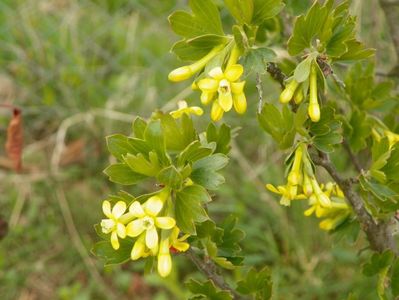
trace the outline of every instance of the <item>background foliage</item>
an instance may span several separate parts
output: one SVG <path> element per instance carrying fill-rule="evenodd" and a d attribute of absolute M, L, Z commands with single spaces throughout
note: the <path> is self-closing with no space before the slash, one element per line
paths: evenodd
<path fill-rule="evenodd" d="M 170 278 L 162 280 L 156 275 L 141 276 L 144 266 L 138 262 L 116 267 L 103 267 L 101 262 L 93 259 L 88 250 L 97 238 L 92 226 L 103 215 L 99 204 L 103 196 L 117 189 L 100 172 L 109 162 L 104 136 L 117 132 L 128 134 L 134 115 L 147 115 L 156 108 L 173 109 L 178 99 L 185 99 L 194 104 L 199 97 L 183 84 L 171 85 L 167 80 L 168 72 L 181 63 L 167 51 L 176 40 L 165 17 L 177 8 L 186 8 L 186 1 L 98 0 L 50 0 L 5 0 L 0 2 L 0 103 L 11 102 L 22 108 L 25 134 L 24 175 L 14 175 L 0 159 L 0 216 L 9 223 L 9 232 L 0 242 L 0 293 L 3 299 L 128 299 L 186 299 L 189 292 L 180 284 L 190 278 L 201 278 L 194 265 L 182 255 L 174 259 L 178 266 Z M 227 115 L 227 121 L 239 137 L 232 145 L 232 158 L 225 172 L 226 181 L 210 209 L 210 214 L 221 221 L 232 213 L 239 217 L 238 227 L 247 233 L 242 247 L 247 255 L 245 265 L 271 266 L 275 299 L 344 299 L 351 291 L 361 299 L 376 299 L 375 278 L 362 276 L 361 266 L 366 259 L 357 242 L 345 240 L 333 244 L 333 238 L 318 229 L 317 220 L 302 217 L 301 203 L 288 210 L 278 205 L 276 198 L 265 191 L 263 183 L 283 177 L 281 166 L 285 156 L 258 126 L 255 116 L 257 97 L 254 85 L 248 84 L 248 113 L 243 117 Z M 351 9 L 360 22 L 357 31 L 366 45 L 377 49 L 376 65 L 379 73 L 386 73 L 395 57 L 383 14 L 376 0 L 353 1 Z M 283 13 L 281 18 L 271 25 L 267 38 L 281 43 L 287 41 L 279 35 L 289 30 L 292 23 L 288 14 Z M 263 75 L 264 93 L 267 100 L 277 101 L 279 87 L 267 75 Z M 287 11 L 297 15 L 309 7 L 308 1 L 287 1 Z M 0 145 L 4 145 L 5 131 L 10 116 L 8 110 L 0 110 Z M 344 172 L 346 162 L 338 159 L 340 154 L 335 153 L 335 161 Z M 146 192 L 149 186 L 132 187 L 132 193 Z M 61 152 L 60 141 L 65 133 L 66 148 Z M 191 280 L 188 286 L 195 289 L 198 282 Z"/>

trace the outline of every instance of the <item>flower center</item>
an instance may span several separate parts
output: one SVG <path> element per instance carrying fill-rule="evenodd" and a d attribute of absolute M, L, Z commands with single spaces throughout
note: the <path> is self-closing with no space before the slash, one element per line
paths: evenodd
<path fill-rule="evenodd" d="M 219 92 L 225 94 L 225 93 L 229 93 L 230 91 L 230 83 L 225 79 L 224 79 L 220 81 L 219 86 Z"/>
<path fill-rule="evenodd" d="M 154 226 L 154 222 L 153 218 L 147 216 L 143 218 L 143 226 L 145 229 L 149 229 Z"/>

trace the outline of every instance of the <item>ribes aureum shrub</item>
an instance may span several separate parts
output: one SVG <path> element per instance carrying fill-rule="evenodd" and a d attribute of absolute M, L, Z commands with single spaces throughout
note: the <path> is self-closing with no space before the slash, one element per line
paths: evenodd
<path fill-rule="evenodd" d="M 287 156 L 285 163 L 286 177 L 264 185 L 272 193 L 278 195 L 280 204 L 288 208 L 298 200 L 308 203 L 303 216 L 319 218 L 319 228 L 330 233 L 357 234 L 361 228 L 374 254 L 364 268 L 365 276 L 379 275 L 377 291 L 381 299 L 393 298 L 399 295 L 399 265 L 397 245 L 394 235 L 395 215 L 399 207 L 399 138 L 395 99 L 390 82 L 375 82 L 373 63 L 367 62 L 375 53 L 356 39 L 356 18 L 349 14 L 350 1 L 314 3 L 308 11 L 295 19 L 284 57 L 278 57 L 271 40 L 266 44 L 268 25 L 278 21 L 285 4 L 280 0 L 225 0 L 220 8 L 211 0 L 190 0 L 190 11 L 176 11 L 169 16 L 170 28 L 182 38 L 172 46 L 172 52 L 186 63 L 169 73 L 169 80 L 173 82 L 186 81 L 197 94 L 198 102 L 192 107 L 182 100 L 175 111 L 155 111 L 149 119 L 135 118 L 130 136 L 118 134 L 107 137 L 108 148 L 115 162 L 104 170 L 110 181 L 125 186 L 143 184 L 154 187 L 145 195 L 133 195 L 123 190 L 106 198 L 101 206 L 105 217 L 94 227 L 102 240 L 94 246 L 93 253 L 105 259 L 105 264 L 115 264 L 145 259 L 147 270 L 157 270 L 160 276 L 167 277 L 173 268 L 173 256 L 185 253 L 209 279 L 204 282 L 192 280 L 186 284 L 196 299 L 235 299 L 244 298 L 269 299 L 272 295 L 271 275 L 267 268 L 257 271 L 253 269 L 231 286 L 214 269 L 218 267 L 233 270 L 241 267 L 245 256 L 239 245 L 245 233 L 235 228 L 236 220 L 231 216 L 218 225 L 206 211 L 220 185 L 224 183 L 223 170 L 229 159 L 231 133 L 230 126 L 220 123 L 225 113 L 250 114 L 257 118 L 260 126 Z M 330 158 L 330 154 L 343 149 L 355 164 L 347 167 L 357 174 L 349 179 L 340 173 Z M 262 85 L 259 75 L 267 72 L 283 87 L 278 100 L 262 96 Z M 208 117 L 200 106 L 209 106 L 211 121 L 205 130 L 196 128 L 192 119 Z M 245 94 L 246 85 L 254 80 L 256 74 L 259 99 L 249 99 Z M 221 22 L 220 11 L 229 13 L 234 24 L 229 28 Z M 247 111 L 247 101 L 259 102 L 259 111 Z M 318 174 L 323 168 L 331 179 L 325 182 Z M 334 68 L 346 70 L 343 79 L 334 73 Z"/>

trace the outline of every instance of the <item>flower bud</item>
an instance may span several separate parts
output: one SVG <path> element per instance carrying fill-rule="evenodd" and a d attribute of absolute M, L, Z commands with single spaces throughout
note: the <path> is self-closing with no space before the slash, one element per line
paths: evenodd
<path fill-rule="evenodd" d="M 320 108 L 318 103 L 317 86 L 317 75 L 315 63 L 314 61 L 311 66 L 310 76 L 309 87 L 309 103 L 308 114 L 312 121 L 317 123 L 320 119 Z"/>
<path fill-rule="evenodd" d="M 175 69 L 169 73 L 168 78 L 170 81 L 177 82 L 185 80 L 189 78 L 194 74 L 189 66 L 184 66 L 176 69 Z"/>
<path fill-rule="evenodd" d="M 294 78 L 290 83 L 288 83 L 286 87 L 280 95 L 279 100 L 282 103 L 287 103 L 292 99 L 295 92 L 299 84 Z"/>
<path fill-rule="evenodd" d="M 320 108 L 318 103 L 314 103 L 314 104 L 311 103 L 308 108 L 308 114 L 312 121 L 314 122 L 318 122 L 320 119 Z"/>
<path fill-rule="evenodd" d="M 294 98 L 294 102 L 297 104 L 299 104 L 303 101 L 304 97 L 303 91 L 300 85 L 296 90 L 293 97 Z"/>
<path fill-rule="evenodd" d="M 145 247 L 144 236 L 143 234 L 135 243 L 132 249 L 131 254 L 131 258 L 132 260 L 136 260 L 142 257 L 145 251 Z"/>
<path fill-rule="evenodd" d="M 165 254 L 159 254 L 158 257 L 158 266 L 157 264 L 158 272 L 161 277 L 165 277 L 169 275 L 171 271 L 172 267 L 172 262 L 171 257 L 169 253 Z"/>

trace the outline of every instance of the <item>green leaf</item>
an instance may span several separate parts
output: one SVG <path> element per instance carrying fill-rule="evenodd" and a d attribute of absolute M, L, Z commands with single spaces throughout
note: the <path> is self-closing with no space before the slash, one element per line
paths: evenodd
<path fill-rule="evenodd" d="M 217 153 L 228 154 L 231 148 L 230 144 L 231 138 L 231 129 L 228 125 L 224 124 L 222 124 L 219 128 L 219 129 L 216 127 L 214 123 L 209 123 L 206 133 L 206 136 L 208 143 L 216 142 L 216 148 L 213 153 Z"/>
<path fill-rule="evenodd" d="M 108 136 L 106 139 L 107 146 L 110 153 L 119 160 L 122 160 L 122 156 L 126 155 L 128 153 L 136 153 L 136 151 L 134 147 L 130 144 L 128 139 L 129 138 L 124 135 L 120 134 L 113 134 L 115 135 Z"/>
<path fill-rule="evenodd" d="M 103 171 L 105 174 L 109 176 L 109 180 L 116 183 L 124 185 L 131 185 L 135 184 L 144 179 L 148 177 L 147 176 L 132 171 L 130 167 L 123 163 L 118 163 L 109 166 Z"/>
<path fill-rule="evenodd" d="M 282 112 L 279 111 L 277 107 L 270 103 L 266 103 L 263 108 L 260 114 L 258 114 L 258 121 L 263 129 L 273 137 L 273 138 L 278 144 L 281 149 L 286 149 L 292 146 L 295 136 L 296 132 L 294 124 L 294 115 L 291 111 L 287 106 L 283 106 Z"/>
<path fill-rule="evenodd" d="M 343 55 L 338 58 L 335 58 L 334 61 L 351 61 L 365 59 L 372 57 L 375 53 L 375 49 L 369 48 L 365 48 L 365 46 L 360 42 L 354 39 L 353 39 L 346 42 L 347 50 Z"/>
<path fill-rule="evenodd" d="M 207 49 L 207 51 L 209 51 L 216 46 L 223 44 L 226 44 L 229 40 L 230 42 L 230 38 L 226 36 L 222 36 L 213 34 L 206 34 L 204 35 L 203 35 L 192 38 L 186 40 L 186 43 L 195 48 L 203 49 Z"/>
<path fill-rule="evenodd" d="M 235 18 L 237 22 L 241 24 L 245 23 L 250 24 L 250 23 L 252 19 L 254 9 L 254 5 L 253 0 L 224 0 L 225 5 L 226 7 L 234 18 Z"/>
<path fill-rule="evenodd" d="M 399 260 L 397 257 L 395 261 L 391 268 L 392 269 L 391 280 L 391 290 L 394 297 L 395 297 L 399 296 Z"/>
<path fill-rule="evenodd" d="M 189 44 L 188 44 L 186 40 L 181 40 L 177 42 L 172 46 L 171 51 L 172 52 L 180 59 L 184 61 L 196 61 L 208 54 L 208 53 L 211 49 L 211 47 L 207 48 L 209 49 L 203 48 L 197 48 Z"/>
<path fill-rule="evenodd" d="M 248 50 L 246 56 L 244 57 L 243 64 L 247 76 L 252 72 L 258 73 L 261 74 L 265 74 L 267 71 L 267 63 L 271 61 L 276 57 L 276 53 L 270 48 L 264 47 L 255 47 Z"/>
<path fill-rule="evenodd" d="M 160 171 L 157 177 L 158 181 L 175 190 L 179 190 L 182 186 L 183 179 L 182 176 L 177 169 L 173 166 L 170 166 L 165 168 Z"/>
<path fill-rule="evenodd" d="M 206 146 L 202 145 L 199 141 L 194 141 L 185 148 L 179 155 L 177 161 L 179 166 L 183 166 L 187 163 L 192 163 L 200 159 L 210 155 L 212 154 L 213 150 L 211 147 Z"/>
<path fill-rule="evenodd" d="M 326 7 L 322 6 L 316 1 L 306 15 L 307 16 L 303 15 L 297 18 L 294 25 L 293 33 L 288 42 L 288 51 L 291 56 L 295 56 L 299 54 L 304 50 L 312 46 L 313 41 L 318 33 L 322 30 L 328 14 L 328 10 Z"/>
<path fill-rule="evenodd" d="M 263 300 L 270 299 L 272 295 L 272 283 L 271 272 L 269 268 L 266 267 L 259 271 L 254 268 L 250 269 L 247 274 L 245 279 L 238 282 L 237 285 L 237 291 L 245 295 L 252 295 L 250 294 L 256 295 L 256 299 L 261 299 Z"/>
<path fill-rule="evenodd" d="M 137 117 L 133 123 L 133 132 L 135 137 L 141 139 L 143 139 L 145 130 L 147 126 L 147 122 L 143 119 L 139 117 Z"/>
<path fill-rule="evenodd" d="M 394 258 L 394 254 L 389 250 L 387 250 L 382 253 L 374 253 L 371 257 L 369 261 L 363 267 L 363 274 L 367 276 L 373 276 L 377 274 L 386 267 L 389 266 Z"/>
<path fill-rule="evenodd" d="M 108 241 L 101 241 L 96 243 L 93 247 L 91 252 L 95 255 L 105 260 L 105 264 L 106 266 L 110 265 L 121 264 L 128 261 L 130 258 L 130 254 L 134 243 L 132 239 L 128 238 L 124 239 L 119 239 L 120 246 L 118 250 L 113 249 L 111 243 Z"/>
<path fill-rule="evenodd" d="M 188 38 L 190 38 L 206 34 L 224 35 L 218 9 L 214 3 L 210 0 L 191 0 L 189 4 L 192 10 L 193 14 L 183 11 L 177 11 L 169 16 L 169 21 L 174 32 L 179 35 Z"/>
<path fill-rule="evenodd" d="M 217 300 L 232 300 L 233 298 L 231 294 L 227 291 L 219 291 L 211 280 L 208 280 L 204 282 L 200 282 L 193 279 L 189 279 L 191 280 L 186 283 L 187 288 L 196 296 L 190 298 L 190 299 L 194 300 L 210 300 L 208 299 Z"/>
<path fill-rule="evenodd" d="M 227 165 L 228 161 L 228 157 L 223 154 L 219 153 L 200 159 L 194 162 L 192 168 L 192 173 L 190 177 L 194 182 L 210 190 L 217 190 L 218 186 L 225 182 L 224 177 L 216 172 L 217 171 L 223 168 Z"/>
<path fill-rule="evenodd" d="M 152 152 L 149 152 L 149 160 L 146 159 L 144 155 L 140 153 L 136 155 L 133 155 L 129 153 L 125 156 L 124 155 L 124 160 L 127 165 L 136 173 L 142 174 L 151 177 L 156 176 L 160 170 L 161 169 L 157 155 L 154 151 L 150 151 Z"/>
<path fill-rule="evenodd" d="M 280 0 L 253 0 L 254 4 L 252 23 L 258 25 L 262 24 L 264 21 L 273 17 L 280 13 L 280 12 L 284 7 L 284 3 Z"/>
<path fill-rule="evenodd" d="M 310 55 L 300 63 L 298 65 L 295 69 L 294 74 L 294 76 L 293 74 L 295 80 L 300 83 L 303 82 L 308 79 L 310 72 L 311 65 L 314 60 L 314 55 Z"/>
<path fill-rule="evenodd" d="M 169 160 L 166 154 L 165 140 L 163 134 L 160 120 L 153 120 L 151 121 L 150 121 L 144 133 L 144 136 L 145 140 L 150 148 L 156 152 L 161 165 L 167 165 L 169 164 Z"/>
<path fill-rule="evenodd" d="M 210 196 L 204 188 L 198 185 L 190 185 L 192 186 L 187 186 L 180 191 L 176 192 L 176 196 L 175 209 L 177 226 L 184 232 L 192 235 L 196 234 L 195 222 L 203 222 L 209 219 L 208 215 L 203 207 L 203 205 L 211 200 Z"/>
<path fill-rule="evenodd" d="M 365 113 L 359 110 L 355 109 L 352 113 L 349 123 L 352 130 L 348 138 L 349 144 L 352 150 L 356 153 L 363 149 L 367 147 L 367 139 L 371 133 L 371 126 L 369 121 Z"/>
<path fill-rule="evenodd" d="M 233 256 L 237 254 L 241 249 L 239 243 L 244 239 L 245 235 L 242 230 L 236 228 L 237 222 L 237 217 L 231 215 L 225 219 L 221 225 L 222 230 L 223 228 L 223 233 L 222 242 L 218 243 L 218 247 L 220 252 L 220 255 L 225 256 Z"/>

